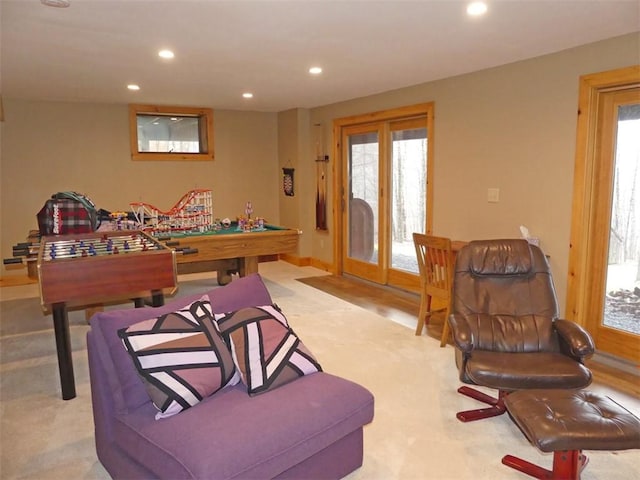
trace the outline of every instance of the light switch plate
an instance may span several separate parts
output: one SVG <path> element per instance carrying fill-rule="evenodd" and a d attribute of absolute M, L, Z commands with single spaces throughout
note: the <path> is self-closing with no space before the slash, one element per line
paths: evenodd
<path fill-rule="evenodd" d="M 499 201 L 499 188 L 489 188 L 487 194 L 487 199 L 489 203 L 498 203 Z"/>

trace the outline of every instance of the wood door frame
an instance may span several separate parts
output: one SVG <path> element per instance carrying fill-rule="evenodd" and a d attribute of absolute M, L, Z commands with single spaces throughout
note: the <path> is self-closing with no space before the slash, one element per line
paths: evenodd
<path fill-rule="evenodd" d="M 333 172 L 333 227 L 335 234 L 333 238 L 333 249 L 334 253 L 332 271 L 339 276 L 343 273 L 343 227 L 345 217 L 344 210 L 346 203 L 342 186 L 344 179 L 343 169 L 345 161 L 343 157 L 342 138 L 342 128 L 347 126 L 397 120 L 404 118 L 427 116 L 427 179 L 433 179 L 434 151 L 434 114 L 435 106 L 434 102 L 424 103 L 335 119 L 333 122 L 332 133 L 333 140 L 332 151 L 333 156 L 336 160 Z M 427 206 L 425 232 L 430 234 L 432 230 L 433 194 L 433 180 L 427 187 Z M 415 280 L 419 282 L 417 275 Z"/>
<path fill-rule="evenodd" d="M 602 243 L 594 240 L 598 225 L 598 197 L 601 193 L 596 179 L 601 146 L 598 141 L 599 123 L 599 115 L 604 94 L 613 90 L 621 90 L 640 84 L 640 65 L 635 65 L 630 67 L 582 76 L 580 80 L 580 86 L 576 146 L 576 155 L 573 188 L 573 199 L 565 318 L 572 320 L 593 331 L 593 311 L 597 306 L 592 294 L 596 279 L 604 275 L 602 268 Z M 636 362 L 640 361 L 640 353 L 637 349 L 622 347 L 615 352 L 619 356 Z M 628 338 L 627 345 L 636 340 L 631 334 L 626 334 Z"/>

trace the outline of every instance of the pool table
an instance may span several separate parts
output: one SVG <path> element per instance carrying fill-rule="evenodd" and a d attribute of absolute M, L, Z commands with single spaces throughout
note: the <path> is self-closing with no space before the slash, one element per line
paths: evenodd
<path fill-rule="evenodd" d="M 169 237 L 158 236 L 159 240 L 176 251 L 176 261 L 178 274 L 212 271 L 216 271 L 218 283 L 224 285 L 230 282 L 232 273 L 237 273 L 242 276 L 258 272 L 258 257 L 290 253 L 296 253 L 298 245 L 300 230 L 266 224 L 263 231 L 240 232 L 234 222 L 230 227 L 215 231 L 204 233 L 187 233 L 173 234 Z"/>

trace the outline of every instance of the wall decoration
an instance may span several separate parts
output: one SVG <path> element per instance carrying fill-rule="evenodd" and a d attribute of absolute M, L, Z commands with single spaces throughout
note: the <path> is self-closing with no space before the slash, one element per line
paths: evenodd
<path fill-rule="evenodd" d="M 283 190 L 286 196 L 294 196 L 294 168 L 282 168 L 283 172 Z"/>
<path fill-rule="evenodd" d="M 326 200 L 327 188 L 327 175 L 326 166 L 329 161 L 329 156 L 324 154 L 324 129 L 321 123 L 314 124 L 315 130 L 315 139 L 316 153 L 315 151 L 316 173 L 317 177 L 316 182 L 317 191 L 316 196 L 316 230 L 327 230 Z"/>
<path fill-rule="evenodd" d="M 327 230 L 326 202 L 327 182 L 326 166 L 329 160 L 328 156 L 316 158 L 317 170 L 317 184 L 316 207 L 316 230 Z"/>

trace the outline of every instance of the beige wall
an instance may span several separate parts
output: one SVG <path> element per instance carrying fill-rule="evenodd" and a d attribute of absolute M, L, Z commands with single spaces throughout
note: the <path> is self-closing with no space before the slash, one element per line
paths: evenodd
<path fill-rule="evenodd" d="M 215 111 L 215 162 L 163 162 L 131 161 L 129 149 L 128 111 L 127 105 L 112 105 L 36 102 L 4 98 L 5 122 L 1 123 L 2 135 L 0 174 L 1 251 L 3 259 L 12 255 L 11 245 L 24 241 L 29 230 L 37 228 L 36 214 L 53 192 L 73 190 L 87 194 L 99 207 L 110 211 L 129 210 L 129 202 L 145 201 L 163 209 L 171 208 L 189 189 L 206 188 L 212 189 L 214 216 L 233 217 L 244 212 L 245 201 L 252 200 L 255 215 L 263 216 L 273 223 L 280 223 L 278 195 L 283 195 L 279 187 L 277 141 L 277 113 Z M 2 275 L 15 273 L 4 269 Z"/>
<path fill-rule="evenodd" d="M 294 196 L 287 196 L 282 193 L 282 182 L 280 186 L 280 217 L 282 225 L 298 228 L 302 233 L 299 242 L 298 254 L 302 257 L 310 257 L 312 253 L 311 239 L 311 224 L 309 220 L 309 193 L 311 189 L 311 181 L 309 172 L 305 170 L 304 164 L 308 162 L 308 156 L 306 152 L 309 142 L 309 111 L 305 109 L 293 109 L 278 113 L 278 136 L 279 176 L 283 175 L 282 168 L 294 168 Z"/>
<path fill-rule="evenodd" d="M 426 102 L 435 102 L 434 160 L 435 166 L 433 231 L 437 234 L 463 240 L 520 236 L 518 225 L 524 224 L 541 239 L 541 247 L 549 255 L 562 311 L 565 302 L 570 228 L 578 87 L 580 75 L 633 65 L 640 62 L 640 35 L 636 33 L 517 63 L 340 103 L 311 110 L 310 126 L 319 122 L 329 126 L 335 118 Z M 321 249 L 322 234 L 314 233 L 313 256 L 327 262 L 333 260 L 330 242 Z M 500 201 L 496 204 L 487 202 L 487 188 L 500 188 Z"/>

